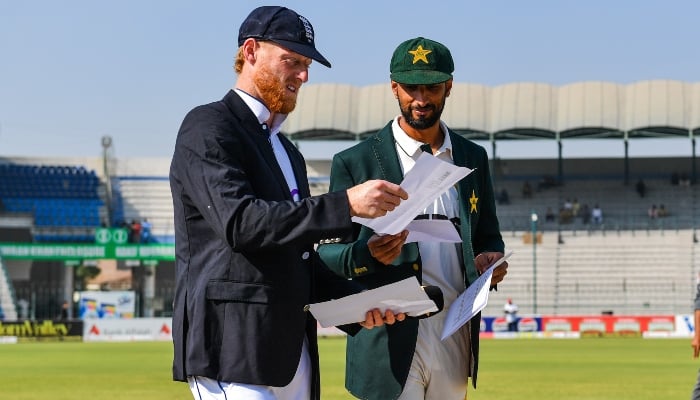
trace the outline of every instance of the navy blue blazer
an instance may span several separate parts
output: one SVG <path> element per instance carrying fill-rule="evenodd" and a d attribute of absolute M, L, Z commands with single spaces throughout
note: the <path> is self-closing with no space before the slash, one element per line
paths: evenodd
<path fill-rule="evenodd" d="M 230 91 L 222 100 L 195 108 L 187 114 L 179 131 L 170 170 L 170 182 L 174 206 L 176 263 L 176 292 L 174 297 L 173 330 L 174 353 L 173 379 L 183 381 L 193 374 L 223 381 L 274 386 L 286 386 L 295 374 L 304 337 L 308 338 L 313 368 L 314 399 L 319 397 L 318 360 L 316 338 L 316 320 L 303 308 L 306 304 L 340 297 L 359 291 L 358 284 L 340 278 L 323 265 L 314 250 L 314 243 L 324 240 L 350 239 L 352 231 L 347 195 L 343 191 L 310 198 L 304 158 L 290 141 L 280 136 L 291 162 L 302 199 L 295 203 L 268 140 L 268 133 L 237 93 Z M 354 325 L 349 332 L 359 331 L 359 325 Z"/>

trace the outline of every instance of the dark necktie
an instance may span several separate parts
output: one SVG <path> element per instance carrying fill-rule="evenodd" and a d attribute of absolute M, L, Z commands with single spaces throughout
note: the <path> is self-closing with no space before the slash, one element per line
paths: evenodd
<path fill-rule="evenodd" d="M 420 146 L 420 147 L 422 151 L 427 152 L 427 153 L 432 155 L 433 154 L 432 151 L 430 144 L 424 144 Z"/>

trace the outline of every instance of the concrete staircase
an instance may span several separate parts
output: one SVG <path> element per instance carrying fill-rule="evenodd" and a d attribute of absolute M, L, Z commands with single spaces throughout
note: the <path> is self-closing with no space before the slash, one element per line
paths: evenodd
<path fill-rule="evenodd" d="M 17 312 L 13 297 L 13 291 L 8 278 L 6 270 L 2 261 L 0 258 L 0 308 L 5 320 L 13 321 L 17 320 Z"/>

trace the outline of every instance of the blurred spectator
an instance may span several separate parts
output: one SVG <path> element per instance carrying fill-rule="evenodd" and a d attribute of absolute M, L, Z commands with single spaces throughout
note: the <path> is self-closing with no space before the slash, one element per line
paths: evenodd
<path fill-rule="evenodd" d="M 568 198 L 567 198 L 564 203 L 563 208 L 568 211 L 572 211 L 573 207 L 573 205 L 570 199 Z"/>
<path fill-rule="evenodd" d="M 498 204 L 502 204 L 507 205 L 505 204 L 510 204 L 509 195 L 506 189 L 504 188 L 498 193 L 497 200 Z"/>
<path fill-rule="evenodd" d="M 128 222 L 124 220 L 120 220 L 116 225 L 116 227 L 127 230 L 127 238 L 128 242 L 131 242 L 132 238 L 131 231 L 131 226 Z"/>
<path fill-rule="evenodd" d="M 591 211 L 591 218 L 594 224 L 601 224 L 603 220 L 603 213 L 601 207 L 597 204 L 596 203 Z"/>
<path fill-rule="evenodd" d="M 580 205 L 577 199 L 578 198 L 574 198 L 571 209 L 573 217 L 577 217 L 580 210 Z"/>
<path fill-rule="evenodd" d="M 61 307 L 60 314 L 59 316 L 60 320 L 64 321 L 69 319 L 69 308 L 70 306 L 68 301 L 64 300 Z"/>
<path fill-rule="evenodd" d="M 555 220 L 555 215 L 551 207 L 548 207 L 546 211 L 545 217 L 545 221 L 548 222 L 554 222 Z"/>
<path fill-rule="evenodd" d="M 141 224 L 141 242 L 144 243 L 150 243 L 151 239 L 151 231 L 152 225 L 145 217 Z"/>
<path fill-rule="evenodd" d="M 664 204 L 660 204 L 658 209 L 657 210 L 657 216 L 660 218 L 668 216 L 668 213 L 666 209 Z"/>
<path fill-rule="evenodd" d="M 648 217 L 651 219 L 656 219 L 658 216 L 658 212 L 656 204 L 652 204 L 650 208 L 648 210 Z"/>
<path fill-rule="evenodd" d="M 673 186 L 679 185 L 680 179 L 678 172 L 674 171 L 671 175 L 671 185 L 675 185 Z"/>
<path fill-rule="evenodd" d="M 690 179 L 686 173 L 684 172 L 685 173 L 681 173 L 679 179 L 679 185 L 682 186 L 689 186 L 690 184 Z"/>
<path fill-rule="evenodd" d="M 640 178 L 637 182 L 635 187 L 638 194 L 642 199 L 645 196 L 646 192 L 646 186 L 643 180 Z"/>
<path fill-rule="evenodd" d="M 19 310 L 18 309 L 19 319 L 21 320 L 28 319 L 29 317 L 29 301 L 23 298 L 20 298 L 17 302 Z"/>
<path fill-rule="evenodd" d="M 138 220 L 132 220 L 130 227 L 130 242 L 133 243 L 140 243 L 141 237 L 142 226 Z"/>
<path fill-rule="evenodd" d="M 571 223 L 572 221 L 572 214 L 571 209 L 567 209 L 565 204 L 565 206 L 561 207 L 559 211 L 559 223 L 564 224 Z"/>
<path fill-rule="evenodd" d="M 511 298 L 508 298 L 504 306 L 504 312 L 506 321 L 508 325 L 508 332 L 518 332 L 518 319 L 517 314 L 519 310 L 517 304 L 513 303 Z"/>
<path fill-rule="evenodd" d="M 587 204 L 583 204 L 580 211 L 581 216 L 583 225 L 584 224 L 588 224 L 590 221 L 591 216 L 591 212 Z"/>
<path fill-rule="evenodd" d="M 532 196 L 532 188 L 529 182 L 530 181 L 525 181 L 522 188 L 522 194 L 523 198 L 531 198 Z"/>
<path fill-rule="evenodd" d="M 558 182 L 557 181 L 553 176 L 549 175 L 544 175 L 538 185 L 538 190 L 542 190 L 558 186 Z"/>

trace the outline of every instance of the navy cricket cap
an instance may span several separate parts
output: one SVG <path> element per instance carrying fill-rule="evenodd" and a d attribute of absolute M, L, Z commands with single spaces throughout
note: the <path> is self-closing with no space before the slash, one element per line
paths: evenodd
<path fill-rule="evenodd" d="M 281 6 L 262 6 L 253 10 L 241 25 L 238 38 L 238 45 L 241 46 L 247 38 L 270 41 L 297 53 L 310 58 L 330 68 L 331 63 L 316 50 L 314 42 L 314 31 L 310 22 L 304 17 L 292 10 Z"/>

